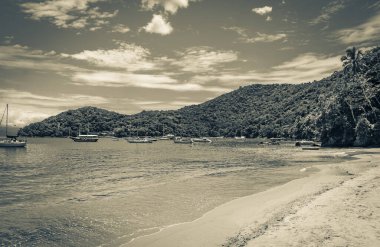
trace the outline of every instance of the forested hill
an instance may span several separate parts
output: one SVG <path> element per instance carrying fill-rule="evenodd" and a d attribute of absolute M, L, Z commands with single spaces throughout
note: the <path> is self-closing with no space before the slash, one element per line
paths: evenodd
<path fill-rule="evenodd" d="M 357 146 L 379 145 L 380 103 L 380 48 L 375 48 L 362 56 L 357 50 L 347 50 L 347 56 L 343 58 L 344 62 L 344 70 L 337 72 L 322 80 L 297 85 L 291 84 L 278 84 L 264 85 L 258 84 L 242 87 L 236 90 L 199 105 L 188 106 L 176 111 L 144 111 L 135 115 L 125 115 L 93 107 L 85 107 L 74 110 L 70 110 L 36 123 L 30 124 L 21 130 L 20 134 L 30 136 L 68 136 L 70 130 L 76 134 L 80 125 L 83 133 L 88 127 L 90 132 L 102 133 L 113 132 L 118 136 L 139 135 L 151 135 L 156 136 L 171 133 L 183 136 L 227 136 L 244 135 L 248 137 L 286 137 L 298 139 L 321 139 L 325 146 Z"/>

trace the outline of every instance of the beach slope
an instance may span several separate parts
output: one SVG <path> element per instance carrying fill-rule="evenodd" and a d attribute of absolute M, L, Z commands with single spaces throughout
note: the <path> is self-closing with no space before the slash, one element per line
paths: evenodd
<path fill-rule="evenodd" d="M 124 246 L 128 246 L 224 246 L 380 246 L 380 149 L 371 149 L 370 153 L 358 155 L 357 159 L 337 164 L 314 166 L 320 170 L 311 175 L 259 193 L 231 201 L 216 208 L 207 213 L 197 220 L 167 227 L 153 234 L 137 238 Z"/>

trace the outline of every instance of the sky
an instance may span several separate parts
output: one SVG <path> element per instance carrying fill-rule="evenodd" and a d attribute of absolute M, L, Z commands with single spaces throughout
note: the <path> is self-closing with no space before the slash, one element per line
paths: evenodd
<path fill-rule="evenodd" d="M 133 114 L 145 110 L 171 110 L 204 102 L 243 86 L 258 83 L 299 83 L 322 79 L 341 67 L 340 59 L 349 45 L 367 49 L 379 45 L 380 37 L 380 2 L 375 0 L 161 0 L 0 0 L 0 115 L 8 102 L 11 123 L 20 127 L 70 109 L 74 109 L 84 106 L 93 106 L 127 114 Z"/>

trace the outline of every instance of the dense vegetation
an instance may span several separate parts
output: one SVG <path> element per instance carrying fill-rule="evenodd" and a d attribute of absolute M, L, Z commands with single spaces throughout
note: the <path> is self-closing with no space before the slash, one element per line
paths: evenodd
<path fill-rule="evenodd" d="M 380 48 L 378 47 L 363 55 L 362 52 L 353 48 L 347 49 L 347 56 L 341 57 L 344 64 L 344 72 L 342 77 L 338 81 L 340 89 L 338 93 L 328 101 L 322 112 L 319 125 L 321 129 L 321 141 L 324 146 L 380 146 Z"/>
<path fill-rule="evenodd" d="M 242 87 L 236 90 L 199 105 L 188 106 L 176 111 L 146 111 L 133 115 L 125 115 L 92 107 L 85 107 L 75 110 L 71 110 L 49 118 L 41 122 L 30 124 L 21 130 L 20 134 L 30 136 L 65 136 L 77 133 L 80 125 L 83 133 L 88 129 L 92 132 L 108 134 L 113 133 L 117 136 L 150 135 L 155 136 L 171 133 L 183 136 L 229 136 L 244 135 L 248 137 L 285 137 L 297 139 L 320 139 L 325 146 L 364 146 L 380 144 L 380 82 L 380 47 L 363 54 L 355 49 L 347 49 L 347 56 L 342 57 L 344 69 L 322 80 L 297 85 L 291 84 L 280 84 L 264 85 L 258 84 Z"/>

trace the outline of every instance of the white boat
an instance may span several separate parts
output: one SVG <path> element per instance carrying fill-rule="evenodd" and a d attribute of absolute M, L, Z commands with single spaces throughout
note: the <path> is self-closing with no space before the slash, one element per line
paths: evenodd
<path fill-rule="evenodd" d="M 76 137 L 71 137 L 71 139 L 75 142 L 97 142 L 99 138 L 98 139 L 98 135 L 79 135 Z"/>
<path fill-rule="evenodd" d="M 159 140 L 170 140 L 174 139 L 175 136 L 172 134 L 169 134 L 165 135 L 159 138 Z"/>
<path fill-rule="evenodd" d="M 152 141 L 146 138 L 142 138 L 136 137 L 138 138 L 129 138 L 126 140 L 130 143 L 152 143 Z"/>
<path fill-rule="evenodd" d="M 173 141 L 175 142 L 173 143 L 180 144 L 192 144 L 193 142 L 194 141 L 190 138 L 188 138 L 176 137 Z"/>
<path fill-rule="evenodd" d="M 238 140 L 244 140 L 247 138 L 244 136 L 235 136 L 234 138 Z"/>
<path fill-rule="evenodd" d="M 24 140 L 19 140 L 17 139 L 18 135 L 9 135 L 8 132 L 8 113 L 9 109 L 8 104 L 7 104 L 3 115 L 1 119 L 0 124 L 1 125 L 4 115 L 5 113 L 6 115 L 6 122 L 5 133 L 6 139 L 0 140 L 0 147 L 25 147 L 26 145 L 26 141 Z"/>
<path fill-rule="evenodd" d="M 158 139 L 154 137 L 149 136 L 147 137 L 144 138 L 153 142 L 158 141 Z"/>
<path fill-rule="evenodd" d="M 4 140 L 0 140 L 0 147 L 25 147 L 26 145 L 26 141 L 19 140 L 12 138 L 8 138 Z"/>
<path fill-rule="evenodd" d="M 213 141 L 205 137 L 200 137 L 202 138 L 194 138 L 190 139 L 194 142 L 205 143 L 210 143 Z"/>

